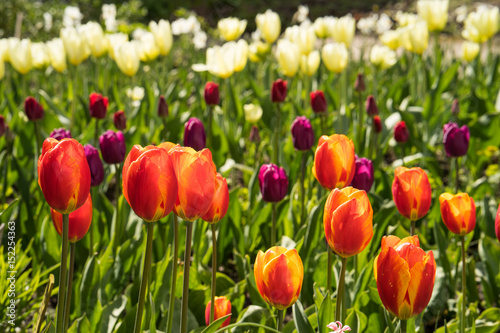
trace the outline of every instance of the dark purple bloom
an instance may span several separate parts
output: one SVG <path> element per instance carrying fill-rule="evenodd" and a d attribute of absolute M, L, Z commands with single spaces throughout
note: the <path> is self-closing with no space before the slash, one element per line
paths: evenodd
<path fill-rule="evenodd" d="M 291 129 L 293 144 L 295 149 L 303 151 L 310 150 L 314 143 L 314 133 L 311 125 L 309 120 L 304 116 L 298 116 L 292 124 Z"/>
<path fill-rule="evenodd" d="M 364 82 L 364 78 L 363 74 L 359 73 L 358 72 L 357 77 L 354 85 L 354 89 L 358 92 L 362 92 L 365 91 L 366 87 Z"/>
<path fill-rule="evenodd" d="M 184 146 L 190 147 L 198 151 L 206 147 L 206 135 L 203 123 L 198 118 L 192 117 L 187 121 L 185 125 L 184 138 Z"/>
<path fill-rule="evenodd" d="M 100 136 L 99 141 L 100 148 L 104 161 L 109 164 L 114 164 L 123 162 L 125 155 L 126 149 L 125 144 L 125 140 L 122 132 L 120 131 L 115 132 L 111 130 L 107 130 L 104 134 Z"/>
<path fill-rule="evenodd" d="M 366 109 L 367 114 L 370 116 L 374 116 L 379 114 L 379 112 L 375 99 L 373 95 L 369 95 L 366 101 L 365 107 Z"/>
<path fill-rule="evenodd" d="M 455 123 L 450 123 L 443 125 L 443 141 L 447 155 L 451 157 L 457 157 L 466 155 L 468 149 L 470 137 L 470 133 L 468 127 L 464 124 L 461 128 Z"/>
<path fill-rule="evenodd" d="M 283 168 L 279 168 L 274 164 L 265 164 L 261 166 L 259 173 L 259 185 L 263 200 L 267 202 L 278 202 L 282 200 L 287 195 L 288 187 L 288 181 L 287 176 Z"/>
<path fill-rule="evenodd" d="M 120 111 L 115 112 L 113 116 L 113 119 L 115 127 L 119 130 L 123 130 L 126 129 L 126 118 L 125 114 L 123 110 L 118 110 Z"/>
<path fill-rule="evenodd" d="M 5 119 L 3 115 L 0 115 L 0 138 L 4 134 L 6 130 L 6 126 Z"/>
<path fill-rule="evenodd" d="M 60 141 L 61 140 L 67 138 L 72 138 L 70 131 L 65 129 L 66 128 L 57 128 L 59 129 L 55 129 L 50 133 L 50 137 Z"/>
<path fill-rule="evenodd" d="M 89 144 L 86 144 L 84 148 L 85 153 L 90 170 L 91 176 L 91 186 L 97 186 L 103 181 L 104 177 L 104 171 L 102 162 L 99 156 L 99 152 L 96 148 Z"/>
<path fill-rule="evenodd" d="M 32 121 L 39 119 L 42 119 L 44 116 L 44 111 L 42 106 L 34 97 L 30 96 L 29 96 L 25 99 L 24 106 L 25 112 L 29 120 Z"/>
<path fill-rule="evenodd" d="M 251 141 L 255 143 L 259 143 L 261 140 L 258 127 L 255 125 L 253 125 L 250 132 L 249 139 Z"/>
<path fill-rule="evenodd" d="M 169 113 L 168 109 L 168 105 L 163 95 L 161 95 L 159 99 L 158 108 L 158 116 L 161 117 L 167 117 Z"/>
<path fill-rule="evenodd" d="M 374 170 L 373 166 L 372 161 L 366 158 L 359 158 L 357 155 L 355 163 L 356 167 L 354 177 L 350 185 L 355 188 L 369 192 L 373 184 L 374 178 Z"/>

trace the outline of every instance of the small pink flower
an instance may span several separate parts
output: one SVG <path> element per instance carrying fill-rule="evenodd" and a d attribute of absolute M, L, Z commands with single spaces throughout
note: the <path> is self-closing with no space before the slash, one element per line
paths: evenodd
<path fill-rule="evenodd" d="M 348 325 L 344 326 L 342 324 L 340 321 L 335 321 L 337 322 L 333 322 L 326 326 L 329 328 L 333 330 L 334 331 L 329 333 L 341 333 L 347 331 L 351 331 L 351 329 Z"/>

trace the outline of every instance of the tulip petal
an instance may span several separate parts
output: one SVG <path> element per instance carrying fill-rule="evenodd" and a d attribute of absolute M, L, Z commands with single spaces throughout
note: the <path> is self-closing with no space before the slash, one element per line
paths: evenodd
<path fill-rule="evenodd" d="M 281 310 L 286 308 L 293 302 L 300 284 L 300 277 L 293 271 L 295 264 L 290 261 L 283 253 L 269 261 L 264 268 L 263 274 L 264 282 L 267 286 L 269 293 L 269 300 L 272 305 Z"/>
<path fill-rule="evenodd" d="M 416 263 L 410 270 L 411 278 L 408 288 L 408 292 L 410 303 L 412 305 L 412 316 L 416 315 L 422 312 L 429 302 L 431 297 L 435 280 L 436 265 L 432 250 L 422 260 Z"/>

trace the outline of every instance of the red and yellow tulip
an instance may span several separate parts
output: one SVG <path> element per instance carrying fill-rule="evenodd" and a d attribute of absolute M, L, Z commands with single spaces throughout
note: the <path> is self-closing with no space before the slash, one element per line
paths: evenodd
<path fill-rule="evenodd" d="M 53 138 L 47 138 L 43 144 L 42 152 L 38 161 L 38 182 L 46 200 L 50 207 L 62 214 L 68 214 L 74 211 L 83 205 L 87 199 L 90 191 L 91 175 L 83 147 L 79 142 L 74 139 L 64 139 L 60 141 Z"/>
<path fill-rule="evenodd" d="M 374 276 L 377 283 L 378 292 L 382 302 L 388 311 L 402 320 L 406 320 L 415 316 L 422 312 L 430 300 L 435 282 L 436 264 L 432 250 L 426 253 L 419 247 L 419 241 L 418 236 L 413 236 L 400 239 L 395 236 L 383 236 L 381 244 L 382 248 L 380 254 L 375 258 L 374 265 Z"/>
<path fill-rule="evenodd" d="M 92 221 L 92 199 L 90 194 L 89 194 L 86 201 L 81 207 L 69 214 L 69 227 L 68 229 L 69 241 L 73 243 L 78 241 L 84 237 L 89 229 Z M 62 236 L 63 220 L 62 214 L 51 208 L 51 213 L 52 221 L 55 227 L 58 234 Z"/>
<path fill-rule="evenodd" d="M 230 301 L 224 296 L 220 297 L 215 297 L 215 307 L 214 320 L 218 319 L 231 314 L 231 309 L 232 309 Z M 209 301 L 206 307 L 205 314 L 206 325 L 210 325 L 210 313 L 211 301 Z M 229 325 L 231 319 L 230 315 L 221 325 L 219 328 L 225 327 Z"/>
<path fill-rule="evenodd" d="M 206 214 L 201 218 L 208 223 L 216 223 L 222 219 L 226 214 L 228 209 L 229 203 L 229 193 L 226 179 L 218 173 L 216 175 L 216 186 L 215 194 L 209 209 Z"/>
<path fill-rule="evenodd" d="M 312 171 L 314 176 L 323 187 L 331 190 L 335 188 L 341 188 L 350 184 L 354 176 L 355 170 L 355 152 L 353 142 L 344 135 L 334 134 L 330 136 L 324 135 L 320 137 L 314 159 L 314 165 Z"/>
<path fill-rule="evenodd" d="M 444 193 L 439 196 L 441 214 L 443 222 L 450 231 L 458 235 L 464 236 L 471 232 L 474 228 L 476 223 L 476 209 L 474 200 L 466 193 L 459 193 L 455 195 L 448 193 Z"/>
<path fill-rule="evenodd" d="M 367 195 L 365 191 L 356 189 L 352 187 L 347 187 L 340 190 L 336 189 L 330 192 L 325 205 L 323 220 L 326 240 L 333 251 L 342 257 L 347 258 L 357 254 L 364 250 L 371 240 L 373 236 L 373 210 Z"/>
<path fill-rule="evenodd" d="M 428 213 L 431 203 L 431 187 L 427 175 L 423 169 L 417 167 L 409 169 L 405 167 L 398 167 L 395 171 L 395 177 L 392 186 L 392 190 L 393 198 L 397 208 L 401 215 L 412 221 L 416 221 L 424 216 Z"/>
<path fill-rule="evenodd" d="M 254 269 L 255 280 L 260 294 L 265 301 L 279 310 L 285 309 L 294 304 L 300 295 L 304 274 L 302 261 L 295 249 L 291 250 L 276 245 L 265 252 L 259 251 L 255 262 Z"/>

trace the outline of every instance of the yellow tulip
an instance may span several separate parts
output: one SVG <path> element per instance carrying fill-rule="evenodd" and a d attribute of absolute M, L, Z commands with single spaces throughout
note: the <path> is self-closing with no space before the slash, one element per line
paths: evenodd
<path fill-rule="evenodd" d="M 134 41 L 130 41 L 122 44 L 116 47 L 114 51 L 116 64 L 123 73 L 129 76 L 132 76 L 136 74 L 139 68 L 140 64 L 140 59 L 138 53 L 136 49 L 136 45 Z"/>
<path fill-rule="evenodd" d="M 22 39 L 24 40 L 19 41 L 15 44 L 9 48 L 9 54 L 10 62 L 14 69 L 21 74 L 27 74 L 31 70 L 32 66 L 31 40 L 27 39 Z"/>
<path fill-rule="evenodd" d="M 88 58 L 90 54 L 90 50 L 82 37 L 75 28 L 71 27 L 61 28 L 60 37 L 62 40 L 70 63 L 76 66 L 78 65 Z"/>
<path fill-rule="evenodd" d="M 478 7 L 476 12 L 469 13 L 465 22 L 464 29 L 462 32 L 462 36 L 467 40 L 478 43 L 482 43 L 487 41 L 499 31 L 499 24 L 500 16 L 498 7 L 493 7 L 482 5 Z"/>
<path fill-rule="evenodd" d="M 417 11 L 419 16 L 426 21 L 429 29 L 429 31 L 439 31 L 443 30 L 446 25 L 448 17 L 448 12 L 449 0 L 419 0 L 417 3 Z"/>
<path fill-rule="evenodd" d="M 256 19 L 256 23 L 257 27 L 261 32 L 264 39 L 267 43 L 271 44 L 275 42 L 279 36 L 281 32 L 281 23 L 279 15 L 275 12 L 269 9 L 265 13 L 261 14 L 257 14 Z"/>
<path fill-rule="evenodd" d="M 224 79 L 230 77 L 234 73 L 235 63 L 235 54 L 236 48 L 232 46 L 236 43 L 234 42 L 228 42 L 221 47 L 217 46 L 207 49 L 206 58 L 206 69 L 212 74 L 216 76 Z"/>
<path fill-rule="evenodd" d="M 396 53 L 388 47 L 384 46 L 374 45 L 371 50 L 370 55 L 370 62 L 377 67 L 381 69 L 386 69 L 392 67 L 397 61 L 396 57 Z"/>
<path fill-rule="evenodd" d="M 310 21 L 306 21 L 299 26 L 293 26 L 286 29 L 285 33 L 285 37 L 293 43 L 298 46 L 302 54 L 307 55 L 313 51 L 315 43 L 317 38 L 315 33 L 314 28 L 309 22 Z"/>
<path fill-rule="evenodd" d="M 328 16 L 324 17 L 320 17 L 316 19 L 313 25 L 315 33 L 318 38 L 325 39 L 329 37 L 334 24 L 335 24 L 335 18 L 331 16 Z"/>
<path fill-rule="evenodd" d="M 108 43 L 106 39 L 102 28 L 100 24 L 96 22 L 89 22 L 84 25 L 80 27 L 79 32 L 80 31 L 82 37 L 91 53 L 95 57 L 101 57 L 107 52 L 108 48 Z"/>
<path fill-rule="evenodd" d="M 48 50 L 46 44 L 42 43 L 33 43 L 31 46 L 31 51 L 32 63 L 33 67 L 38 69 L 42 69 L 46 67 L 50 64 L 50 59 L 48 54 Z"/>
<path fill-rule="evenodd" d="M 400 29 L 399 39 L 400 45 L 404 47 L 407 50 L 413 53 L 421 54 L 427 49 L 428 45 L 429 33 L 426 21 L 421 20 L 410 25 Z"/>
<path fill-rule="evenodd" d="M 60 38 L 56 38 L 46 43 L 51 66 L 57 71 L 61 73 L 67 68 L 66 55 L 63 42 Z"/>
<path fill-rule="evenodd" d="M 20 41 L 18 38 L 14 37 L 10 37 L 10 38 L 0 40 L 3 43 L 0 43 L 0 53 L 1 53 L 3 49 L 3 59 L 6 63 L 10 63 L 10 49 L 14 48 L 19 42 Z"/>
<path fill-rule="evenodd" d="M 154 37 L 154 40 L 158 48 L 161 55 L 164 56 L 168 55 L 172 47 L 173 43 L 173 37 L 169 21 L 164 20 L 162 19 L 157 23 L 152 20 L 149 24 L 149 28 Z"/>
<path fill-rule="evenodd" d="M 246 28 L 247 24 L 247 20 L 241 20 L 241 22 L 238 18 L 230 17 L 220 20 L 218 23 L 218 29 L 219 33 L 224 40 L 228 41 L 232 41 L 238 39 L 242 35 Z"/>
<path fill-rule="evenodd" d="M 462 44 L 461 53 L 462 57 L 465 61 L 470 62 L 475 59 L 478 55 L 480 50 L 480 47 L 478 43 L 470 42 L 465 40 Z"/>
<path fill-rule="evenodd" d="M 3 79 L 3 78 L 5 74 L 5 65 L 3 60 L 0 56 L 0 80 Z"/>
<path fill-rule="evenodd" d="M 300 69 L 301 73 L 306 74 L 304 75 L 310 76 L 314 75 L 317 71 L 319 67 L 320 61 L 320 54 L 318 50 L 316 50 L 306 55 L 301 55 L 300 65 Z"/>
<path fill-rule="evenodd" d="M 417 22 L 419 20 L 419 16 L 415 14 L 411 13 L 401 12 L 403 11 L 398 11 L 396 14 L 395 19 L 398 23 L 400 28 L 401 27 L 406 27 L 412 24 Z"/>
<path fill-rule="evenodd" d="M 286 39 L 278 40 L 276 55 L 281 72 L 286 76 L 293 77 L 296 73 L 299 67 L 300 53 L 299 47 L 295 44 Z"/>
<path fill-rule="evenodd" d="M 248 52 L 248 56 L 251 62 L 261 62 L 269 52 L 271 48 L 270 46 L 271 45 L 261 41 L 254 41 L 249 45 Z"/>
<path fill-rule="evenodd" d="M 389 30 L 383 33 L 379 38 L 382 43 L 386 46 L 393 50 L 395 50 L 401 46 L 400 43 L 400 33 L 399 29 L 397 30 Z"/>
<path fill-rule="evenodd" d="M 248 122 L 253 124 L 258 122 L 262 116 L 263 112 L 263 111 L 260 105 L 252 104 L 246 104 L 242 107 L 244 108 L 245 116 L 245 120 Z"/>
<path fill-rule="evenodd" d="M 128 35 L 123 33 L 116 33 L 112 34 L 106 34 L 105 37 L 107 41 L 109 50 L 108 53 L 111 59 L 115 60 L 115 49 L 122 44 L 127 42 L 128 40 Z"/>
<path fill-rule="evenodd" d="M 329 71 L 334 71 L 332 72 L 338 73 L 342 72 L 346 67 L 348 63 L 348 53 L 346 45 L 342 43 L 328 43 L 323 47 L 322 52 L 322 60 L 325 65 Z"/>
<path fill-rule="evenodd" d="M 241 39 L 237 42 L 236 42 L 234 46 L 235 50 L 234 71 L 238 72 L 242 71 L 245 67 L 247 62 L 248 56 L 248 44 L 245 40 Z"/>
<path fill-rule="evenodd" d="M 332 27 L 331 31 L 331 35 L 335 41 L 339 43 L 343 43 L 346 47 L 350 46 L 354 37 L 356 25 L 355 19 L 353 18 L 351 14 L 342 17 L 335 20 L 335 22 Z"/>
<path fill-rule="evenodd" d="M 140 40 L 135 40 L 136 48 L 138 54 L 141 61 L 146 62 L 154 60 L 160 55 L 160 50 L 155 42 L 155 38 L 153 34 L 149 32 L 145 32 L 145 33 L 141 35 Z"/>

